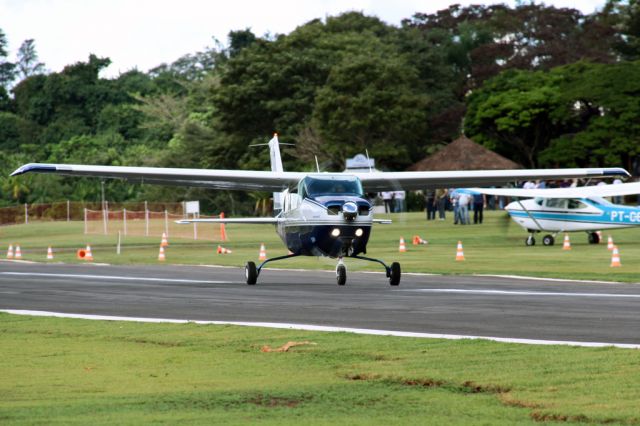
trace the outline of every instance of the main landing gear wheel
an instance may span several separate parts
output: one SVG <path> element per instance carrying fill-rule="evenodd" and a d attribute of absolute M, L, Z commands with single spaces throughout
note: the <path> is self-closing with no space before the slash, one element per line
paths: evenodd
<path fill-rule="evenodd" d="M 336 269 L 336 274 L 337 284 L 341 286 L 345 285 L 346 281 L 346 267 L 343 265 L 338 265 Z"/>
<path fill-rule="evenodd" d="M 544 236 L 542 241 L 544 246 L 553 246 L 555 241 L 554 237 L 553 236 L 548 234 Z"/>
<path fill-rule="evenodd" d="M 249 285 L 255 285 L 257 280 L 258 275 L 255 263 L 252 261 L 248 261 L 245 266 L 245 271 L 246 283 Z"/>
<path fill-rule="evenodd" d="M 535 239 L 532 235 L 528 236 L 525 242 L 525 243 L 527 246 L 531 246 L 535 245 Z"/>
<path fill-rule="evenodd" d="M 591 244 L 599 244 L 600 242 L 600 238 L 598 234 L 594 232 L 589 232 L 588 235 L 588 242 Z"/>
<path fill-rule="evenodd" d="M 390 267 L 389 272 L 389 282 L 391 286 L 398 286 L 400 282 L 401 274 L 401 268 L 399 263 L 397 262 L 393 262 Z"/>

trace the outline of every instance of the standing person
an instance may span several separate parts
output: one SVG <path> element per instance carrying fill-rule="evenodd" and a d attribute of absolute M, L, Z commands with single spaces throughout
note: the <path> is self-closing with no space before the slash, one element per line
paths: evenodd
<path fill-rule="evenodd" d="M 463 225 L 469 224 L 469 205 L 471 200 L 471 196 L 465 192 L 461 192 L 458 198 L 458 210 L 460 218 L 460 223 Z"/>
<path fill-rule="evenodd" d="M 622 204 L 623 202 L 623 197 L 619 195 L 617 195 L 613 197 L 613 203 L 616 204 Z M 621 179 L 617 178 L 611 183 L 615 185 L 619 184 L 623 184 L 622 183 Z"/>
<path fill-rule="evenodd" d="M 436 191 L 433 189 L 426 189 L 425 194 L 426 220 L 435 220 L 435 213 L 437 209 L 436 196 Z"/>
<path fill-rule="evenodd" d="M 385 213 L 389 213 L 393 212 L 393 199 L 392 201 L 393 196 L 393 192 L 391 191 L 386 191 L 381 193 L 381 197 L 382 197 L 385 208 Z"/>
<path fill-rule="evenodd" d="M 405 191 L 396 191 L 395 190 L 393 200 L 394 198 L 394 211 L 397 212 L 404 212 L 405 210 L 405 198 L 406 194 Z"/>
<path fill-rule="evenodd" d="M 460 195 L 457 191 L 453 190 L 450 193 L 450 199 L 453 210 L 454 220 L 454 225 L 458 224 L 459 222 L 462 223 L 462 219 L 461 221 L 458 205 L 458 202 Z"/>
<path fill-rule="evenodd" d="M 483 194 L 477 193 L 473 195 L 473 201 L 474 217 L 473 224 L 482 224 L 483 220 L 483 211 L 486 206 L 486 196 Z"/>
<path fill-rule="evenodd" d="M 439 215 L 439 220 L 445 220 L 445 211 L 447 199 L 447 189 L 440 188 L 436 190 L 436 199 L 437 207 Z"/>

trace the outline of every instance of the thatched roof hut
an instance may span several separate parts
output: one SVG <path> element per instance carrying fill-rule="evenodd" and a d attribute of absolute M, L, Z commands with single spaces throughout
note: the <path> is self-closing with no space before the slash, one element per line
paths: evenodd
<path fill-rule="evenodd" d="M 512 169 L 520 169 L 524 167 L 478 144 L 465 136 L 460 136 L 459 138 L 439 150 L 435 153 L 419 161 L 408 168 L 409 171 L 440 171 L 463 170 L 489 170 Z"/>

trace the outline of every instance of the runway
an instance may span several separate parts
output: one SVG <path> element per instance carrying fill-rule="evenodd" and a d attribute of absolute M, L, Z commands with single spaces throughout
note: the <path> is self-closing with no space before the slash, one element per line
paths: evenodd
<path fill-rule="evenodd" d="M 42 311 L 76 314 L 188 320 L 291 324 L 440 335 L 488 337 L 511 340 L 523 339 L 548 342 L 589 342 L 640 345 L 640 285 L 589 282 L 552 281 L 498 277 L 417 275 L 405 274 L 399 287 L 390 287 L 384 274 L 349 272 L 346 287 L 337 286 L 333 272 L 263 270 L 255 286 L 244 285 L 244 270 L 239 268 L 215 268 L 199 266 L 130 266 L 35 264 L 0 261 L 0 309 Z"/>

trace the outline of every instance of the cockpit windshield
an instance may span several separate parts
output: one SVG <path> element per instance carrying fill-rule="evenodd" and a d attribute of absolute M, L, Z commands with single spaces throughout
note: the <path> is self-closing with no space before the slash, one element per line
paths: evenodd
<path fill-rule="evenodd" d="M 302 196 L 314 198 L 319 196 L 334 195 L 363 197 L 363 189 L 360 181 L 356 176 L 334 175 L 328 175 L 326 176 L 308 176 L 303 179 L 300 186 Z"/>

